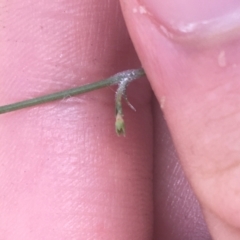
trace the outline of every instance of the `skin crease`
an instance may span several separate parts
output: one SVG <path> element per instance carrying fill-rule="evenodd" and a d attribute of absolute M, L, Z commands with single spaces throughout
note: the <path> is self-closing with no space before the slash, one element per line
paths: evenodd
<path fill-rule="evenodd" d="M 129 99 L 138 112 L 134 112 L 125 105 L 126 138 L 117 138 L 114 131 L 114 91 L 111 87 L 81 96 L 0 116 L 1 149 L 0 188 L 0 239 L 34 239 L 38 240 L 71 239 L 172 239 L 211 239 L 203 219 L 198 202 L 188 183 L 188 179 L 201 205 L 211 234 L 214 239 L 239 239 L 238 168 L 237 159 L 239 150 L 237 122 L 239 109 L 238 84 L 239 69 L 233 67 L 219 68 L 216 58 L 222 48 L 218 47 L 202 51 L 191 50 L 174 45 L 161 35 L 146 15 L 133 15 L 132 9 L 139 6 L 137 1 L 121 1 L 125 18 L 133 41 L 157 98 L 164 106 L 163 110 L 187 177 L 183 173 L 167 127 L 157 102 L 146 79 L 139 80 L 131 85 L 128 90 Z M 135 52 L 125 26 L 118 1 L 114 0 L 50 1 L 25 1 L 15 0 L 10 3 L 2 1 L 0 54 L 1 96 L 1 105 L 98 80 L 125 69 L 137 67 L 141 65 Z M 237 43 L 224 46 L 230 64 L 238 64 L 239 57 L 234 54 L 239 47 Z"/>

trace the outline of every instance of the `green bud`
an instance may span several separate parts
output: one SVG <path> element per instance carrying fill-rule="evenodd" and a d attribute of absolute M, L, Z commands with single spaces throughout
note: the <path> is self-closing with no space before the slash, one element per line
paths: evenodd
<path fill-rule="evenodd" d="M 115 130 L 118 136 L 122 135 L 125 136 L 125 126 L 123 118 L 123 116 L 119 114 L 117 114 L 116 117 L 115 126 Z"/>

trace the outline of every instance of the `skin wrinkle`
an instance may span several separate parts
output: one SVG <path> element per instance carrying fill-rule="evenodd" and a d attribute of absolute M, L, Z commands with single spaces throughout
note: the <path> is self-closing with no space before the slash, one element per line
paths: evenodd
<path fill-rule="evenodd" d="M 222 113 L 228 116 L 219 116 L 218 118 L 214 117 L 221 112 L 215 107 L 220 106 L 216 104 L 213 106 L 208 106 L 209 110 L 208 119 L 205 121 L 204 125 L 206 129 L 206 132 L 209 132 L 210 136 L 208 135 L 204 136 L 204 138 L 200 137 L 202 133 L 199 133 L 198 139 L 201 139 L 199 148 L 196 146 L 192 146 L 190 147 L 192 154 L 199 152 L 203 142 L 205 145 L 205 149 L 202 150 L 204 156 L 208 151 L 209 153 L 213 150 L 211 149 L 215 144 L 210 144 L 211 148 L 209 150 L 209 143 L 213 142 L 216 143 L 221 142 L 221 137 L 226 136 L 231 132 L 236 132 L 237 126 L 233 125 L 230 127 L 228 127 L 226 131 L 221 130 L 220 132 L 215 126 L 220 123 L 223 126 L 228 126 L 228 119 L 230 122 L 237 113 L 238 116 L 238 112 L 234 113 L 228 113 L 224 112 Z M 231 137 L 231 142 L 226 142 L 222 147 L 230 149 L 226 155 L 225 159 L 232 159 L 232 162 L 227 161 L 220 165 L 219 164 L 215 165 L 215 161 L 213 159 L 209 162 L 213 164 L 213 171 L 209 169 L 207 171 L 206 168 L 202 174 L 204 175 L 206 174 L 210 176 L 213 174 L 214 176 L 219 175 L 226 171 L 227 172 L 233 169 L 239 165 L 239 161 L 237 160 L 238 153 L 237 155 L 238 149 L 233 148 L 235 140 L 239 139 L 237 134 L 234 139 L 233 134 Z M 210 116 L 214 116 L 213 120 Z M 203 157 L 201 156 L 198 154 L 199 157 Z M 194 148 L 197 148 L 195 151 Z M 213 111 L 210 110 L 213 109 Z M 191 122 L 188 123 L 191 124 Z M 222 106 L 220 109 L 221 110 Z"/>
<path fill-rule="evenodd" d="M 215 233 L 219 233 L 219 240 L 224 240 L 228 238 L 236 240 L 239 238 L 239 229 L 232 226 L 226 223 L 223 224 L 221 220 L 221 219 L 217 218 L 219 217 L 214 216 L 214 214 L 209 211 L 206 215 L 207 217 L 208 222 L 209 222 L 211 227 Z M 215 222 L 214 223 L 214 224 L 211 223 Z"/>
<path fill-rule="evenodd" d="M 229 165 L 225 165 L 222 167 L 215 167 L 214 165 L 213 169 L 211 168 L 205 169 L 203 170 L 198 168 L 198 170 L 196 174 L 197 175 L 203 180 L 208 180 L 213 179 L 217 177 L 224 177 L 224 175 L 229 175 L 229 172 L 233 171 L 231 170 L 235 170 L 240 166 L 239 161 L 236 160 L 232 163 L 227 164 Z M 212 159 L 208 160 L 211 161 Z M 227 159 L 229 159 L 228 157 Z M 197 171 L 197 168 L 196 169 Z"/>
<path fill-rule="evenodd" d="M 223 104 L 219 105 L 219 101 L 214 105 L 208 106 L 208 119 L 207 120 L 204 124 L 205 124 L 205 127 L 212 129 L 212 127 L 217 126 L 217 123 L 220 123 L 219 120 L 223 120 L 220 122 L 225 122 L 220 125 L 227 126 L 228 124 L 229 123 L 223 124 L 228 121 L 226 120 L 231 120 L 235 114 L 233 112 L 231 113 L 226 113 L 226 111 L 219 111 L 224 107 L 221 105 L 225 104 L 227 106 L 229 106 L 229 104 L 226 104 L 226 98 L 224 101 L 223 99 Z M 238 165 L 234 163 L 236 161 L 236 157 L 234 161 L 233 159 L 233 163 L 230 163 L 228 166 L 226 161 L 225 166 L 228 170 L 232 169 L 230 168 Z M 226 134 L 229 132 L 236 132 L 236 127 L 235 125 L 231 125 L 231 127 L 228 127 L 227 131 L 229 131 Z M 215 174 L 218 170 L 219 169 L 220 173 L 220 175 L 223 170 L 224 172 L 224 167 L 221 167 L 221 170 L 218 168 L 221 166 L 217 165 L 217 168 L 215 172 Z M 214 137 L 220 141 L 222 135 L 226 135 L 223 133 L 223 134 L 218 133 L 219 137 L 217 136 Z M 198 150 L 193 150 L 194 146 L 190 146 L 190 147 L 192 154 L 198 152 Z M 230 157 L 228 153 L 226 156 L 226 159 L 232 158 Z M 226 116 L 219 116 L 219 114 L 221 112 Z M 203 109 L 195 109 L 196 112 L 200 112 L 198 111 Z M 234 143 L 235 139 L 233 137 L 231 141 L 232 142 Z M 237 107 L 232 104 L 230 104 L 230 106 L 234 106 L 235 109 Z M 206 151 L 203 150 L 203 155 L 205 155 Z M 220 95 L 217 93 L 213 93 L 217 96 Z M 210 175 L 213 173 L 212 171 L 208 174 Z M 222 91 L 222 87 L 218 89 Z M 229 143 L 229 147 L 231 147 L 231 143 Z M 213 119 L 210 117 L 209 116 L 211 116 L 215 118 Z M 218 116 L 218 118 L 217 118 L 214 116 Z M 191 124 L 191 120 L 189 123 Z M 211 151 L 210 149 L 209 153 Z M 214 165 L 213 168 L 215 168 Z M 237 140 L 237 135 L 236 138 Z"/>
<path fill-rule="evenodd" d="M 238 151 L 237 149 L 235 150 L 231 148 L 232 144 L 227 144 L 229 145 L 219 147 L 219 149 L 224 148 L 229 148 L 229 150 L 226 154 L 224 158 L 224 156 L 214 158 L 210 158 L 208 166 L 201 166 L 201 164 L 194 164 L 194 163 L 190 165 L 191 169 L 195 172 L 195 174 L 202 178 L 213 178 L 219 176 L 219 177 L 223 175 L 223 173 L 228 174 L 232 170 L 236 170 L 236 168 L 240 165 L 238 159 Z M 207 142 L 214 142 L 215 144 L 208 145 L 210 144 L 205 142 L 205 146 L 204 146 L 197 144 L 193 144 L 189 146 L 190 153 L 189 158 L 193 158 L 198 157 L 199 159 L 204 158 L 206 154 L 210 154 L 213 148 L 218 147 L 218 143 L 220 140 L 222 135 L 218 135 L 220 136 L 216 138 L 212 138 Z M 199 137 L 196 138 L 201 142 L 204 142 L 204 138 L 203 140 L 201 136 Z M 228 161 L 221 162 L 222 157 L 223 158 L 228 159 Z M 203 153 L 201 155 L 199 151 Z"/>
<path fill-rule="evenodd" d="M 159 110 L 159 106 L 155 100 L 154 113 L 156 117 L 154 123 L 154 128 L 156 133 L 155 138 L 155 146 L 156 146 L 154 154 L 154 181 L 155 209 L 156 209 L 155 222 L 154 239 L 184 239 L 188 240 L 193 239 L 208 239 L 206 232 L 206 227 L 198 203 L 193 194 L 185 177 L 175 151 L 170 134 L 166 128 L 166 123 L 162 114 Z M 162 151 L 157 151 L 160 147 Z"/>

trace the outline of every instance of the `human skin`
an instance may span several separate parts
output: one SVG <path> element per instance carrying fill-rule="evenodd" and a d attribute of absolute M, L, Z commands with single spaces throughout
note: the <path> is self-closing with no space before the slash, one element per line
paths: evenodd
<path fill-rule="evenodd" d="M 141 61 L 137 57 L 126 28 L 118 1 L 83 0 L 79 1 L 25 1 L 15 0 L 10 3 L 2 2 L 0 51 L 1 105 L 95 81 L 125 69 L 138 67 L 142 64 L 147 73 L 150 83 L 145 79 L 132 83 L 128 90 L 128 98 L 138 111 L 134 112 L 125 105 L 126 137 L 117 137 L 114 131 L 114 88 L 109 88 L 48 104 L 7 114 L 0 117 L 1 150 L 0 185 L 0 239 L 40 239 L 132 239 L 210 239 L 209 231 L 214 239 L 239 239 L 239 206 L 238 195 L 239 169 L 237 159 L 239 151 L 238 108 L 239 98 L 238 67 L 222 68 L 214 61 L 222 48 L 188 49 L 171 43 L 155 26 L 148 16 L 134 15 L 132 10 L 140 6 L 135 0 L 121 2 L 127 25 Z M 238 64 L 239 58 L 235 53 L 239 46 L 235 43 L 223 46 L 231 64 Z M 170 129 L 178 154 L 174 149 L 167 125 Z M 164 117 L 158 105 L 162 105 Z M 208 230 L 202 216 L 203 211 Z M 158 100 L 153 95 L 151 86 Z"/>
<path fill-rule="evenodd" d="M 240 174 L 239 161 L 240 152 L 239 147 L 240 136 L 238 127 L 240 100 L 239 93 L 240 89 L 239 78 L 239 56 L 238 52 L 239 46 L 239 1 L 233 1 L 183 1 L 177 1 L 133 0 L 131 1 L 122 1 L 126 21 L 136 48 L 151 83 L 153 89 L 160 103 L 162 102 L 164 115 L 169 127 L 185 173 L 201 205 L 210 233 L 214 239 L 240 239 L 240 223 L 239 178 Z M 194 24 L 199 22 L 203 24 L 194 31 L 189 31 Z"/>

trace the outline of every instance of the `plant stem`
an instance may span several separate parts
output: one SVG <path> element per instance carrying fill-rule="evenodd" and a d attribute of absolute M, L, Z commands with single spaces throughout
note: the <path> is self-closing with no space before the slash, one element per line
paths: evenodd
<path fill-rule="evenodd" d="M 141 67 L 140 69 L 136 69 L 128 70 L 118 73 L 106 79 L 96 82 L 67 90 L 35 98 L 15 103 L 3 106 L 0 107 L 0 114 L 1 114 L 21 109 L 41 104 L 65 98 L 68 98 L 73 96 L 78 95 L 98 89 L 106 87 L 112 85 L 120 84 L 122 80 L 126 79 L 130 81 L 137 79 L 143 76 L 145 76 L 145 72 Z"/>

